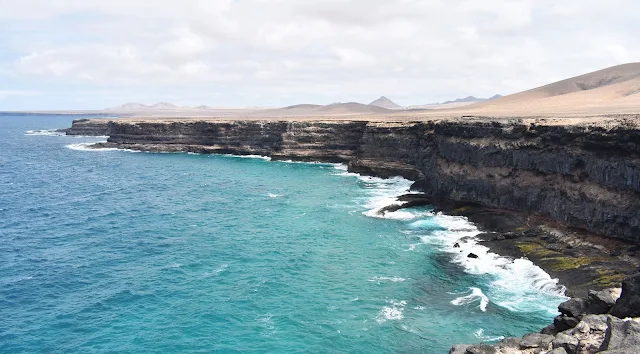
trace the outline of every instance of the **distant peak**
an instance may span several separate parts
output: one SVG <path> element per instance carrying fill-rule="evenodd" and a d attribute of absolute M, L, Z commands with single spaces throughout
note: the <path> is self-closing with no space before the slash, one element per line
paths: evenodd
<path fill-rule="evenodd" d="M 370 105 L 388 109 L 400 109 L 403 108 L 399 105 L 395 103 L 386 97 L 385 96 L 381 96 L 381 97 L 375 100 L 368 105 Z"/>
<path fill-rule="evenodd" d="M 151 108 L 162 109 L 170 109 L 177 108 L 177 106 L 171 103 L 167 102 L 159 102 L 151 106 Z"/>

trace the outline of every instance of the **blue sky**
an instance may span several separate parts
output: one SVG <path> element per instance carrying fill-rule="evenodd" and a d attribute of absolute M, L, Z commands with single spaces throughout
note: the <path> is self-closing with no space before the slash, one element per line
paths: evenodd
<path fill-rule="evenodd" d="M 300 103 L 369 102 L 383 94 L 402 105 L 425 104 L 471 95 L 487 97 L 497 93 L 508 94 L 613 65 L 640 60 L 640 26 L 637 20 L 640 2 L 629 0 L 591 1 L 505 0 L 467 1 L 375 0 L 210 0 L 176 1 L 0 0 L 0 110 L 73 109 L 99 109 L 129 102 L 153 103 L 167 101 L 182 105 L 207 105 L 223 107 L 280 106 Z"/>

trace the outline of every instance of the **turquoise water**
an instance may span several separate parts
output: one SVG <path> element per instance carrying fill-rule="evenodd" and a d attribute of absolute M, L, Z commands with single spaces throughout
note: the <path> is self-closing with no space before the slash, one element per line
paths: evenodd
<path fill-rule="evenodd" d="M 71 117 L 0 117 L 0 353 L 182 352 L 361 353 L 445 353 L 453 343 L 486 341 L 538 330 L 551 321 L 563 291 L 544 273 L 525 259 L 514 262 L 488 253 L 471 238 L 462 243 L 462 253 L 451 245 L 461 238 L 479 232 L 463 219 L 432 214 L 428 208 L 392 213 L 381 219 L 374 211 L 406 191 L 411 182 L 401 179 L 383 180 L 352 175 L 339 165 L 274 162 L 263 159 L 200 155 L 138 153 L 123 151 L 87 151 L 82 144 L 105 138 L 60 136 L 35 130 L 68 127 Z M 481 256 L 478 260 L 468 259 L 465 254 L 472 250 Z"/>

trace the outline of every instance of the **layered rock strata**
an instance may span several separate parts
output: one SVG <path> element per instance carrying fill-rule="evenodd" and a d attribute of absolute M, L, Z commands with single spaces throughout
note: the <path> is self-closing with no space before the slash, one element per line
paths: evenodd
<path fill-rule="evenodd" d="M 350 171 L 384 177 L 399 175 L 417 181 L 412 188 L 425 193 L 435 200 L 447 200 L 480 204 L 487 207 L 525 211 L 548 217 L 565 225 L 640 244 L 640 130 L 634 125 L 616 124 L 610 127 L 578 125 L 545 125 L 516 120 L 501 122 L 484 119 L 459 119 L 433 122 L 302 121 L 251 121 L 175 120 L 171 121 L 87 120 L 75 121 L 68 134 L 109 135 L 108 145 L 138 150 L 263 155 L 278 159 L 348 163 Z"/>

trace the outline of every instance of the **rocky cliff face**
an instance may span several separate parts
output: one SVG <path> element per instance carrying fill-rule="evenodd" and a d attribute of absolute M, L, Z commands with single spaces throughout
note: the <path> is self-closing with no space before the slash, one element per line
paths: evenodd
<path fill-rule="evenodd" d="M 552 218 L 566 225 L 640 244 L 640 130 L 619 125 L 614 128 L 524 124 L 520 121 L 503 123 L 480 120 L 471 121 L 455 120 L 433 122 L 298 121 L 130 121 L 116 120 L 108 123 L 91 120 L 74 122 L 71 132 L 108 130 L 110 144 L 139 150 L 158 151 L 187 151 L 207 153 L 258 154 L 283 159 L 348 163 L 351 171 L 385 177 L 400 175 L 416 181 L 413 188 L 424 192 L 437 200 L 448 200 L 475 203 L 490 207 L 528 211 Z"/>
<path fill-rule="evenodd" d="M 109 136 L 109 128 L 107 120 L 99 119 L 79 119 L 73 121 L 72 127 L 64 130 L 67 135 L 73 135 L 96 136 Z"/>

